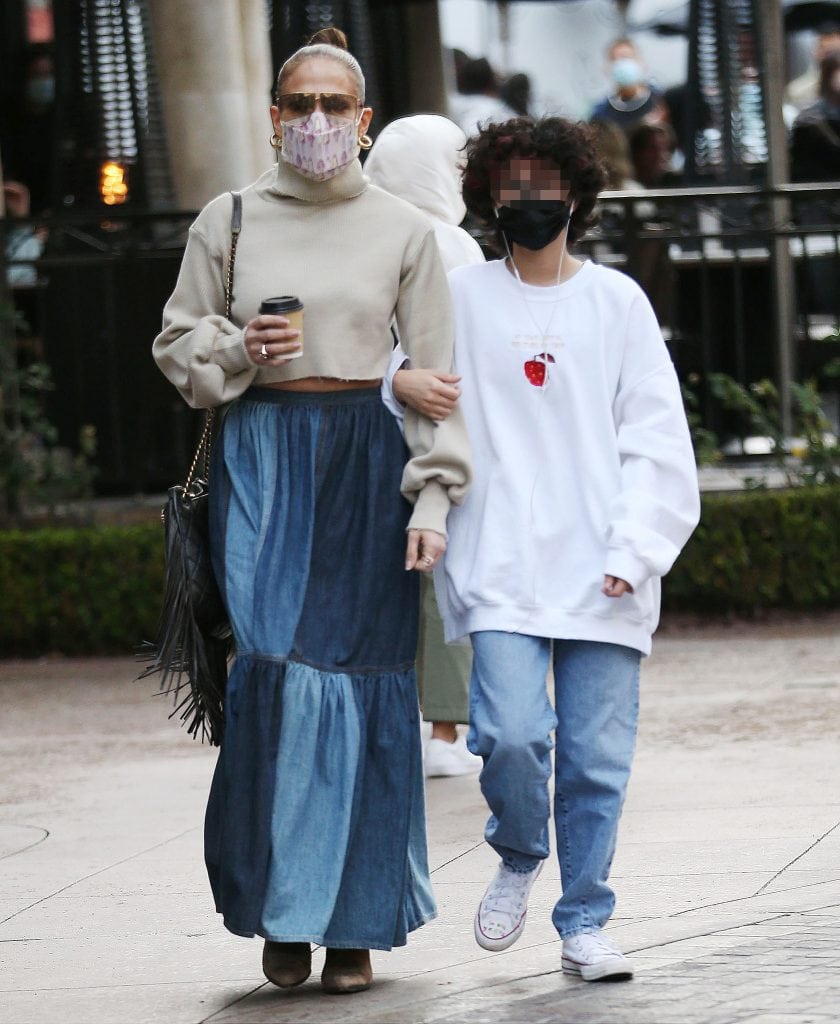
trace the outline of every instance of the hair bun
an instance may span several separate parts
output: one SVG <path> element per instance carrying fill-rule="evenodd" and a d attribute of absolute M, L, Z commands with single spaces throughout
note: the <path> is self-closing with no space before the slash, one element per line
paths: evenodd
<path fill-rule="evenodd" d="M 346 51 L 348 50 L 348 42 L 347 37 L 344 32 L 335 27 L 326 27 L 316 32 L 309 41 L 308 45 L 314 45 L 321 44 L 330 45 Z"/>

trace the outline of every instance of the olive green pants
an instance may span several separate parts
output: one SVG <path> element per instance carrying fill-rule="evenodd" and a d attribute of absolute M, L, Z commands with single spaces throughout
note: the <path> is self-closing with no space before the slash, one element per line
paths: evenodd
<path fill-rule="evenodd" d="M 424 720 L 431 722 L 452 722 L 467 724 L 469 719 L 469 686 L 472 663 L 471 647 L 459 645 L 447 645 L 444 640 L 443 623 L 438 609 L 431 576 L 421 574 L 421 604 L 417 661 L 417 678 L 420 702 Z"/>

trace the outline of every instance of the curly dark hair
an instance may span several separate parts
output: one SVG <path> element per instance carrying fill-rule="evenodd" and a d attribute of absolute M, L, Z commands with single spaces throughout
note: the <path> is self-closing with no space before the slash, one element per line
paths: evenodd
<path fill-rule="evenodd" d="M 595 134 L 589 125 L 556 117 L 547 117 L 542 119 L 517 118 L 498 124 L 490 124 L 466 144 L 467 161 L 464 175 L 463 196 L 468 210 L 494 230 L 500 247 L 504 249 L 504 238 L 495 223 L 493 192 L 498 183 L 502 166 L 512 157 L 537 157 L 554 162 L 570 181 L 570 193 L 576 204 L 569 224 L 568 241 L 573 244 L 595 223 L 594 206 L 598 193 L 605 187 L 607 178 L 597 154 Z"/>

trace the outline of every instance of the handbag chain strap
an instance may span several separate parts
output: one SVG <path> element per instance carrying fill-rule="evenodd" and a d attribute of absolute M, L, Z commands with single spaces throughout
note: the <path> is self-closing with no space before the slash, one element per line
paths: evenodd
<path fill-rule="evenodd" d="M 231 218 L 231 234 L 230 249 L 225 281 L 225 318 L 231 321 L 232 311 L 234 271 L 238 239 L 241 230 L 242 214 L 242 197 L 240 192 L 232 191 L 233 204 Z M 215 420 L 216 408 L 206 410 L 205 423 L 183 489 L 188 490 L 193 480 L 200 460 L 202 464 L 204 478 L 209 479 L 210 460 L 213 426 Z"/>

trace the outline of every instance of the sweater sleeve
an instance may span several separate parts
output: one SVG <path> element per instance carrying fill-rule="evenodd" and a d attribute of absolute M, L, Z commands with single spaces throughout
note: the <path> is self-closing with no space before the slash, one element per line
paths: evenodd
<path fill-rule="evenodd" d="M 437 423 L 410 408 L 405 409 L 404 430 L 411 457 L 404 470 L 401 489 L 405 497 L 415 505 L 408 528 L 431 529 L 446 535 L 446 519 L 450 506 L 462 503 L 471 478 L 470 457 L 466 428 L 461 410 L 458 406 L 445 421 Z M 413 367 L 450 372 L 453 362 L 453 322 L 450 295 L 433 230 L 429 228 L 419 245 L 407 259 L 402 270 L 396 314 L 400 342 Z"/>
<path fill-rule="evenodd" d="M 244 330 L 225 318 L 224 257 L 212 251 L 204 235 L 193 225 L 190 231 L 176 286 L 163 311 L 163 327 L 153 344 L 153 355 L 160 369 L 193 408 L 211 408 L 236 398 L 244 392 L 257 373 L 257 367 L 249 360 L 244 343 Z"/>
<path fill-rule="evenodd" d="M 393 351 L 386 374 L 382 381 L 381 388 L 382 401 L 397 421 L 401 431 L 404 436 L 404 421 L 405 407 L 397 398 L 393 389 L 393 382 L 395 375 L 399 370 L 410 366 L 410 362 L 398 341 Z"/>
<path fill-rule="evenodd" d="M 678 381 L 652 308 L 642 294 L 631 305 L 621 378 L 613 407 L 621 466 L 621 489 L 611 506 L 605 573 L 625 580 L 636 588 L 652 576 L 665 576 L 699 521 L 700 505 L 696 466 Z"/>

